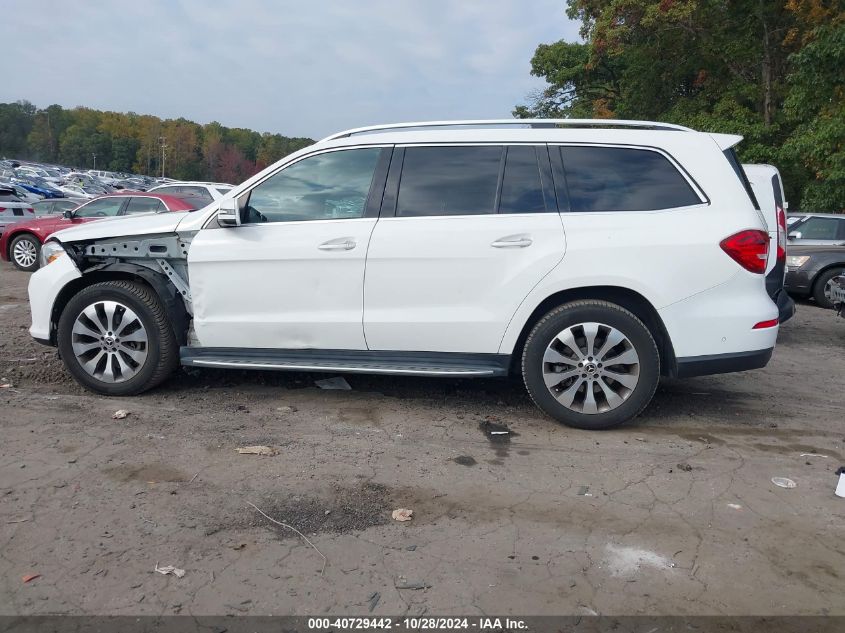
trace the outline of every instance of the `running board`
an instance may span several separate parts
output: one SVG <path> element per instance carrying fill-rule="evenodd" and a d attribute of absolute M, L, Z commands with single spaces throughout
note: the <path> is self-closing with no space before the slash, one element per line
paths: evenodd
<path fill-rule="evenodd" d="M 211 348 L 183 346 L 180 350 L 181 365 L 197 367 L 293 371 L 431 376 L 478 377 L 507 376 L 510 360 L 509 355 L 351 350 L 306 350 Z"/>

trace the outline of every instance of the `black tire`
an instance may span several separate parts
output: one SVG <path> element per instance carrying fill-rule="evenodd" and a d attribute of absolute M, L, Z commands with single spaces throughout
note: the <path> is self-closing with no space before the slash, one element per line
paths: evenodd
<path fill-rule="evenodd" d="M 79 383 L 91 390 L 104 395 L 113 396 L 135 395 L 155 387 L 167 378 L 178 365 L 179 348 L 164 307 L 155 292 L 144 284 L 128 281 L 109 281 L 91 285 L 74 296 L 65 307 L 59 320 L 57 335 L 59 352 L 67 369 Z M 73 349 L 73 328 L 77 318 L 85 308 L 103 301 L 115 301 L 131 309 L 142 323 L 148 336 L 146 347 L 146 358 L 134 376 L 121 382 L 107 382 L 89 374 L 82 366 Z"/>
<path fill-rule="evenodd" d="M 39 268 L 39 259 L 41 247 L 41 243 L 36 237 L 31 234 L 22 234 L 12 239 L 9 248 L 9 258 L 13 265 L 17 268 L 24 271 L 33 272 Z M 17 260 L 15 254 L 16 247 L 20 244 L 28 244 L 34 250 L 35 256 L 34 261 L 29 265 L 24 265 Z"/>
<path fill-rule="evenodd" d="M 825 294 L 825 287 L 834 277 L 845 274 L 845 269 L 839 268 L 833 268 L 823 272 L 818 276 L 813 285 L 812 295 L 816 303 L 821 307 L 828 309 L 833 309 L 833 303 Z"/>
<path fill-rule="evenodd" d="M 523 350 L 522 361 L 522 374 L 528 393 L 537 406 L 550 416 L 568 426 L 590 430 L 607 429 L 621 424 L 637 416 L 650 402 L 655 392 L 660 376 L 660 357 L 653 337 L 649 330 L 634 314 L 615 304 L 598 300 L 580 300 L 560 306 L 546 314 L 531 330 Z M 613 408 L 595 413 L 584 413 L 565 406 L 551 392 L 544 380 L 544 355 L 548 347 L 562 331 L 582 323 L 597 323 L 614 328 L 623 334 L 636 352 L 639 360 L 639 370 L 637 383 L 626 395 L 621 404 Z M 585 388 L 593 389 L 591 382 L 586 382 Z M 596 384 L 598 399 L 603 397 Z M 603 406 L 609 406 L 606 398 Z"/>

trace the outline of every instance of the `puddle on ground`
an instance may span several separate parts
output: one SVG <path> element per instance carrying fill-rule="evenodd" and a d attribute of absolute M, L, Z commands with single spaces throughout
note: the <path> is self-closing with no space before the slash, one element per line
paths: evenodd
<path fill-rule="evenodd" d="M 491 444 L 494 449 L 496 459 L 486 461 L 493 465 L 503 465 L 504 459 L 509 455 L 511 437 L 519 435 L 506 426 L 488 420 L 484 420 L 478 425 Z"/>

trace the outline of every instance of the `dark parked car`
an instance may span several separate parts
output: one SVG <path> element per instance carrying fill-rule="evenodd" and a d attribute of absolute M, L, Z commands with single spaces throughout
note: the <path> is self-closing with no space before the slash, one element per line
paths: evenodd
<path fill-rule="evenodd" d="M 829 246 L 791 246 L 787 259 L 787 272 L 785 282 L 786 289 L 789 293 L 797 296 L 812 297 L 820 307 L 833 308 L 833 300 L 831 296 L 833 278 L 845 273 L 845 247 Z"/>
<path fill-rule="evenodd" d="M 839 214 L 827 214 L 793 213 L 788 220 L 788 239 L 790 245 L 799 246 L 822 246 L 845 245 L 845 215 Z"/>

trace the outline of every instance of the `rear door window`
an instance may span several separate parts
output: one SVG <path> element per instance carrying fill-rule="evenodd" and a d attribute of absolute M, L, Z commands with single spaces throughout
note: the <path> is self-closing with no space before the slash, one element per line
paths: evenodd
<path fill-rule="evenodd" d="M 116 197 L 112 198 L 103 198 L 95 200 L 77 209 L 74 214 L 74 217 L 82 218 L 101 217 L 107 217 L 117 215 L 125 201 L 124 197 Z"/>
<path fill-rule="evenodd" d="M 495 210 L 496 196 L 503 151 L 501 146 L 448 146 L 444 147 L 406 147 L 397 199 L 396 215 L 406 217 L 493 214 Z"/>
<path fill-rule="evenodd" d="M 124 213 L 125 215 L 145 213 L 158 213 L 166 210 L 164 206 L 160 200 L 153 197 L 133 196 L 130 200 Z"/>
<path fill-rule="evenodd" d="M 702 200 L 675 166 L 659 152 L 643 149 L 609 147 L 559 146 L 568 185 L 571 212 L 639 211 L 667 209 L 702 204 Z"/>

